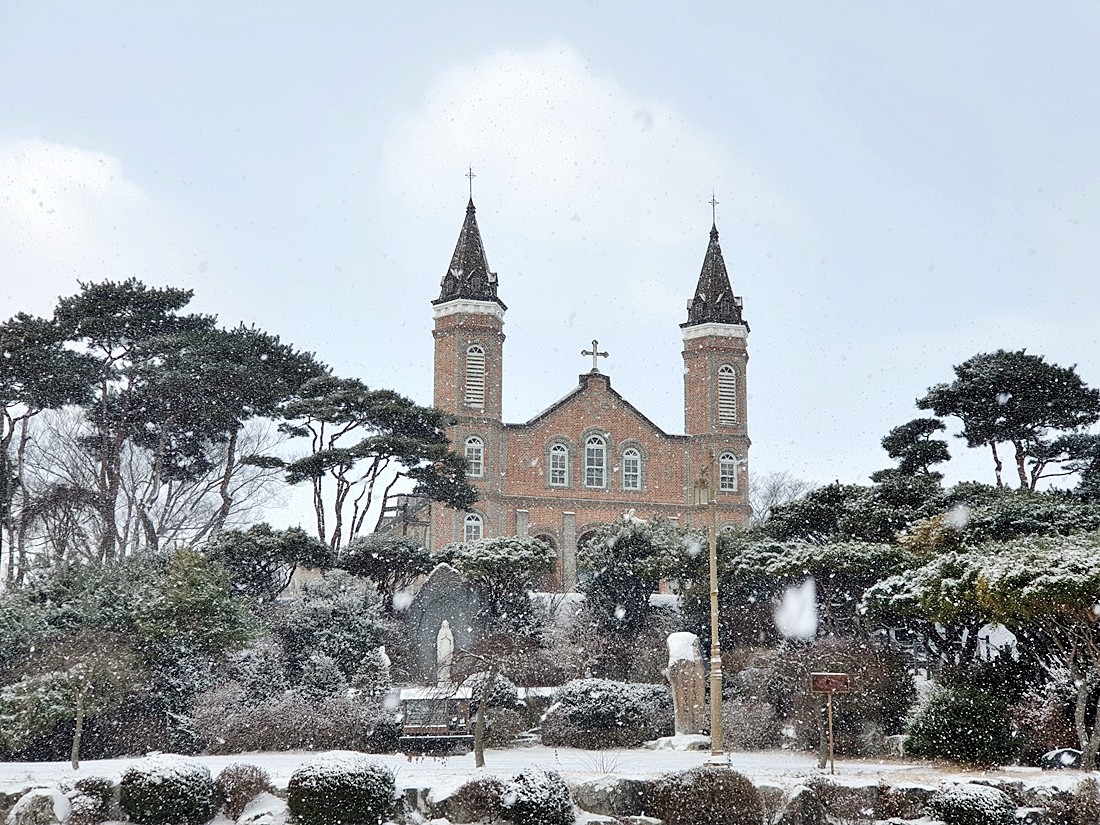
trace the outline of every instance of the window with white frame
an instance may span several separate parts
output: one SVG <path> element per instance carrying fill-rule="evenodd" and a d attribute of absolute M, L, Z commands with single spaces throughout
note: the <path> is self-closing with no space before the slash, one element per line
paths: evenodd
<path fill-rule="evenodd" d="M 718 423 L 730 425 L 737 423 L 737 382 L 734 367 L 728 364 L 722 364 L 718 371 Z"/>
<path fill-rule="evenodd" d="M 480 409 L 484 408 L 485 398 L 485 353 L 484 348 L 478 345 L 472 345 L 466 350 L 465 379 L 465 406 Z"/>
<path fill-rule="evenodd" d="M 721 454 L 719 461 L 719 490 L 723 492 L 734 492 L 738 491 L 737 473 L 739 461 L 733 453 L 726 452 Z"/>
<path fill-rule="evenodd" d="M 624 490 L 641 490 L 641 455 L 639 450 L 635 448 L 627 448 L 622 455 L 622 486 Z"/>
<path fill-rule="evenodd" d="M 471 477 L 481 477 L 483 474 L 484 464 L 483 460 L 484 452 L 483 440 L 475 436 L 472 436 L 466 439 L 465 446 L 465 456 L 467 464 L 467 475 Z"/>
<path fill-rule="evenodd" d="M 483 535 L 483 521 L 481 516 L 477 514 L 469 514 L 465 517 L 464 530 L 464 541 L 468 543 L 477 541 L 481 539 Z"/>
<path fill-rule="evenodd" d="M 585 441 L 585 487 L 602 488 L 606 486 L 606 443 L 603 438 L 597 435 L 592 435 Z"/>
<path fill-rule="evenodd" d="M 569 458 L 568 453 L 568 448 L 564 445 L 559 443 L 553 445 L 550 450 L 549 457 L 549 482 L 551 486 L 568 486 L 568 462 Z"/>

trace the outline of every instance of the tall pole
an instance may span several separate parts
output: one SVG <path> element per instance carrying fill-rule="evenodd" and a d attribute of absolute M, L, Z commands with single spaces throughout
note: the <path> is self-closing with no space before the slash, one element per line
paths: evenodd
<path fill-rule="evenodd" d="M 711 756 L 722 756 L 724 748 L 724 735 L 722 713 L 722 669 L 719 636 L 717 547 L 716 516 L 718 487 L 716 483 L 714 453 L 712 449 L 710 458 L 708 483 L 710 596 L 711 640 L 710 665 Z"/>

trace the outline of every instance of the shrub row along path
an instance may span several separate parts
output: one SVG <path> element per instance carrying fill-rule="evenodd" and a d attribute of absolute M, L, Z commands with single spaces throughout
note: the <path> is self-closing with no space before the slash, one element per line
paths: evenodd
<path fill-rule="evenodd" d="M 698 766 L 709 760 L 708 752 L 634 749 L 595 751 L 537 746 L 528 748 L 486 751 L 486 769 L 475 769 L 472 755 L 441 757 L 409 757 L 399 754 L 381 754 L 370 757 L 393 769 L 398 788 L 433 788 L 435 798 L 442 798 L 469 779 L 479 775 L 491 774 L 507 778 L 532 765 L 558 771 L 570 782 L 581 781 L 607 774 L 644 778 Z M 864 785 L 882 780 L 893 786 L 911 784 L 934 786 L 945 780 L 964 782 L 990 778 L 1071 789 L 1082 777 L 1079 771 L 1041 771 L 1036 768 L 1011 767 L 985 771 L 940 763 L 925 763 L 894 759 L 837 759 L 834 781 L 844 784 Z M 85 776 L 105 776 L 117 779 L 137 759 L 87 760 L 74 772 L 67 762 L 30 763 L 0 763 L 0 791 L 12 793 L 34 785 L 53 786 Z M 749 777 L 756 784 L 795 785 L 809 777 L 829 774 L 819 770 L 813 753 L 774 750 L 728 754 L 729 765 Z M 265 769 L 278 789 L 284 789 L 296 767 L 318 755 L 313 752 L 268 752 L 194 757 L 207 766 L 215 777 L 228 764 L 245 762 Z"/>

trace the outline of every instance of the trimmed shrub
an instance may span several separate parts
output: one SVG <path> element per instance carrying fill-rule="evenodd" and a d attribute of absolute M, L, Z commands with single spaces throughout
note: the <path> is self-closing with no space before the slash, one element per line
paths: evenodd
<path fill-rule="evenodd" d="M 72 812 L 69 819 L 71 825 L 94 825 L 112 818 L 111 811 L 116 799 L 117 786 L 110 777 L 83 777 L 74 783 L 73 787 L 77 794 L 71 798 Z"/>
<path fill-rule="evenodd" d="M 213 782 L 209 769 L 193 760 L 179 756 L 166 754 L 149 757 L 130 767 L 123 773 L 120 783 L 120 806 L 132 821 L 145 825 L 203 825 L 214 816 Z"/>
<path fill-rule="evenodd" d="M 504 805 L 505 783 L 500 778 L 493 776 L 477 777 L 461 785 L 446 801 L 447 818 L 456 821 L 479 822 L 494 822 L 504 817 L 505 812 Z M 461 818 L 455 816 L 456 812 L 461 812 Z"/>
<path fill-rule="evenodd" d="M 542 720 L 542 739 L 546 745 L 591 748 L 636 747 L 644 741 L 673 734 L 673 710 L 668 688 L 662 685 L 624 683 L 601 679 L 583 679 L 569 682 L 554 694 L 553 701 Z"/>
<path fill-rule="evenodd" d="M 287 791 L 287 806 L 301 825 L 344 825 L 349 822 L 358 825 L 380 825 L 392 816 L 394 808 L 395 780 L 389 769 L 359 753 L 351 752 L 334 752 L 317 758 L 299 767 L 290 778 Z"/>
<path fill-rule="evenodd" d="M 1011 729 L 1007 705 L 997 697 L 983 691 L 963 686 L 939 687 L 931 695 L 910 726 L 906 751 L 911 755 L 944 758 L 984 766 L 1000 765 L 1011 761 L 1018 752 L 1018 744 Z"/>
<path fill-rule="evenodd" d="M 240 686 L 231 683 L 195 697 L 191 705 L 192 726 L 204 752 L 222 754 L 258 751 L 301 750 L 383 750 L 396 745 L 392 712 L 386 710 L 381 699 L 357 697 L 342 692 L 315 704 L 295 690 L 289 690 L 258 703 L 254 702 Z"/>
<path fill-rule="evenodd" d="M 965 784 L 961 785 L 946 785 L 937 790 L 930 801 L 929 806 L 933 814 L 949 825 L 1014 825 L 1016 808 L 1007 795 L 998 789 L 983 785 Z"/>
<path fill-rule="evenodd" d="M 759 700 L 736 698 L 723 700 L 722 710 L 725 739 L 725 748 L 733 750 L 756 750 L 774 748 L 780 744 L 781 738 L 780 724 L 774 708 L 770 703 Z"/>
<path fill-rule="evenodd" d="M 759 792 L 743 774 L 721 766 L 705 765 L 697 768 L 665 775 L 654 783 L 650 792 L 647 813 L 664 821 L 665 825 L 756 825 L 763 821 L 763 807 Z"/>
<path fill-rule="evenodd" d="M 224 768 L 219 774 L 214 783 L 215 802 L 223 809 L 229 818 L 235 820 L 239 817 L 247 805 L 260 794 L 273 788 L 270 777 L 266 771 L 254 765 L 235 763 Z"/>
<path fill-rule="evenodd" d="M 516 825 L 572 825 L 574 818 L 573 801 L 568 787 L 558 772 L 533 767 L 525 770 L 511 779 L 504 787 L 503 800 L 503 815 Z"/>
<path fill-rule="evenodd" d="M 1091 776 L 1080 781 L 1071 795 L 1057 794 L 1048 801 L 1046 809 L 1046 822 L 1052 825 L 1095 825 L 1100 822 L 1100 783 Z"/>

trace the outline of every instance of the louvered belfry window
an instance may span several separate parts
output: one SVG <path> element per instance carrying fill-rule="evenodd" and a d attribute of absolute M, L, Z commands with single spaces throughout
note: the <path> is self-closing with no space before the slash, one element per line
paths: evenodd
<path fill-rule="evenodd" d="M 732 365 L 724 364 L 718 369 L 718 423 L 723 424 L 735 424 L 737 420 L 737 397 L 736 374 Z"/>
<path fill-rule="evenodd" d="M 480 345 L 471 345 L 466 352 L 465 387 L 465 405 L 472 408 L 483 409 L 485 404 L 485 351 Z"/>

